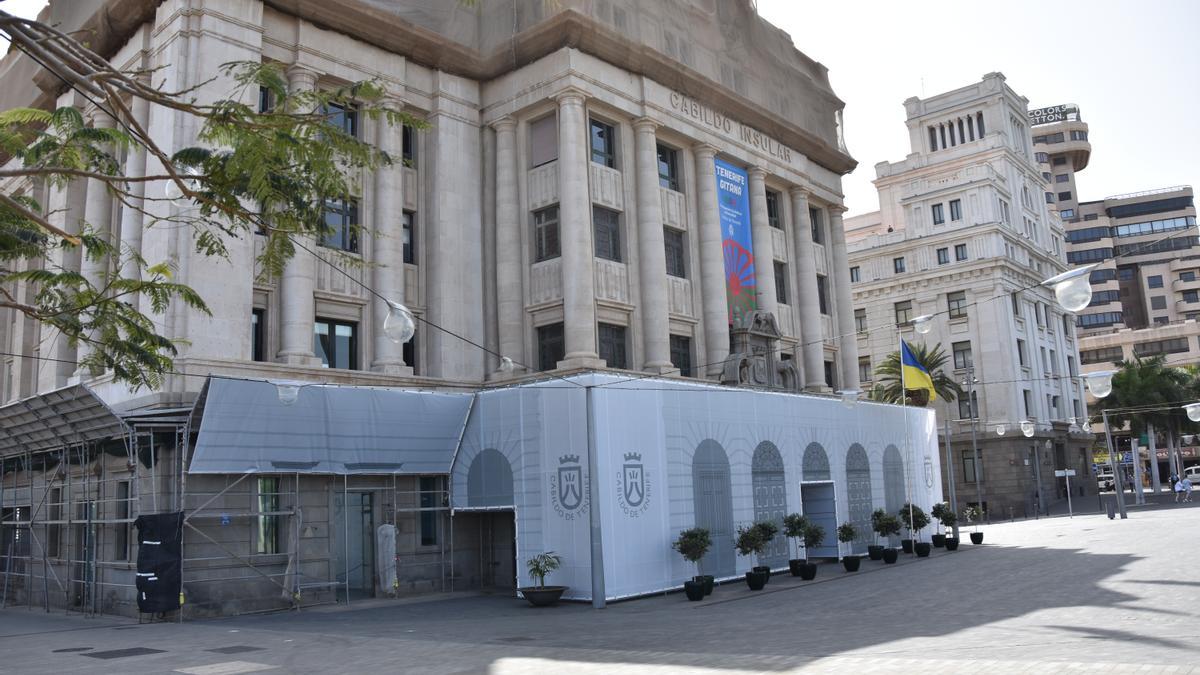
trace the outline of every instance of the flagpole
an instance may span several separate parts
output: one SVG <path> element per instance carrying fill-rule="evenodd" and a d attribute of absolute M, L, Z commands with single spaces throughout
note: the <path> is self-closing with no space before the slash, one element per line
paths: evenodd
<path fill-rule="evenodd" d="M 913 504 L 914 492 L 912 484 L 912 476 L 913 472 L 909 434 L 907 406 L 907 393 L 905 375 L 904 352 L 904 344 L 901 326 L 897 326 L 898 342 L 901 382 L 901 403 L 903 410 L 904 442 L 905 446 L 906 468 L 907 479 L 906 484 L 908 495 L 909 527 L 911 542 L 912 554 L 916 555 L 916 535 L 912 528 L 913 522 Z"/>

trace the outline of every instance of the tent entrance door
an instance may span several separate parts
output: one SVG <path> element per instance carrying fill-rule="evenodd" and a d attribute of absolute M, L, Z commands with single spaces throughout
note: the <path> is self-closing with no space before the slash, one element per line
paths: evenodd
<path fill-rule="evenodd" d="M 515 513 L 508 510 L 482 510 L 478 511 L 458 511 L 454 517 L 455 526 L 456 547 L 460 552 L 456 561 L 462 564 L 460 568 L 468 587 L 514 595 L 517 582 Z"/>
<path fill-rule="evenodd" d="M 830 558 L 837 558 L 839 554 L 836 535 L 837 523 L 835 487 L 833 481 L 805 481 L 800 484 L 802 512 L 812 523 L 823 528 L 825 536 L 822 545 L 806 552 L 809 557 Z"/>
<path fill-rule="evenodd" d="M 340 593 L 344 594 L 348 590 L 351 598 L 373 597 L 375 582 L 374 576 L 375 544 L 374 504 L 373 493 L 362 491 L 338 491 L 333 496 L 334 507 L 331 528 L 341 536 L 335 536 L 333 542 L 333 556 L 337 581 L 341 584 Z"/>

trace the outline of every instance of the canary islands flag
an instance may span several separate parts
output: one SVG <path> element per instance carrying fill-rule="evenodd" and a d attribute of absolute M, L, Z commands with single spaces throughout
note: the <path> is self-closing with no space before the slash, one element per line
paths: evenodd
<path fill-rule="evenodd" d="M 901 366 L 904 390 L 919 390 L 923 389 L 929 391 L 929 401 L 936 401 L 936 394 L 930 373 L 918 362 L 909 346 L 905 341 L 901 340 Z"/>

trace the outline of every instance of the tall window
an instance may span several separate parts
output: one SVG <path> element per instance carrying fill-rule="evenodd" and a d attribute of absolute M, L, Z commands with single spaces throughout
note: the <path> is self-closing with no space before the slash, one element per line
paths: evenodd
<path fill-rule="evenodd" d="M 1032 392 L 1029 390 L 1023 390 L 1023 399 L 1025 415 L 1027 418 L 1031 418 L 1035 416 L 1033 410 L 1033 401 Z"/>
<path fill-rule="evenodd" d="M 967 260 L 967 244 L 955 244 L 955 257 L 956 261 L 963 261 Z"/>
<path fill-rule="evenodd" d="M 279 477 L 259 477 L 257 482 L 256 519 L 256 533 L 255 552 L 259 554 L 276 554 L 280 552 L 280 522 L 281 516 L 277 515 L 280 510 Z"/>
<path fill-rule="evenodd" d="M 357 346 L 357 324 L 327 319 L 318 318 L 314 324 L 314 354 L 321 359 L 322 367 L 354 370 L 358 369 Z"/>
<path fill-rule="evenodd" d="M 664 226 L 664 240 L 666 259 L 667 274 L 680 278 L 687 278 L 686 269 L 686 257 L 684 243 L 684 232 Z"/>
<path fill-rule="evenodd" d="M 274 107 L 274 98 L 270 89 L 265 86 L 259 86 L 258 109 L 258 113 L 266 113 L 271 111 Z"/>
<path fill-rule="evenodd" d="M 870 357 L 860 357 L 858 362 L 859 376 L 859 382 L 870 382 L 873 378 Z"/>
<path fill-rule="evenodd" d="M 895 322 L 900 325 L 906 325 L 912 321 L 912 301 L 903 301 L 894 304 Z"/>
<path fill-rule="evenodd" d="M 836 379 L 835 366 L 833 361 L 826 360 L 824 363 L 824 373 L 826 385 L 832 388 L 836 388 L 835 381 Z"/>
<path fill-rule="evenodd" d="M 781 304 L 788 304 L 787 265 L 774 260 L 774 277 L 777 302 Z M 818 279 L 823 278 L 818 276 Z"/>
<path fill-rule="evenodd" d="M 765 192 L 767 212 L 768 222 L 771 227 L 778 229 L 783 229 L 782 221 L 780 216 L 779 199 L 779 193 L 769 190 Z"/>
<path fill-rule="evenodd" d="M 812 240 L 814 243 L 825 244 L 824 229 L 820 209 L 810 206 L 809 211 L 812 234 Z"/>
<path fill-rule="evenodd" d="M 558 128 L 556 116 L 552 114 L 531 122 L 529 126 L 530 148 L 530 168 L 538 167 L 553 161 L 557 160 Z"/>
<path fill-rule="evenodd" d="M 931 211 L 933 220 L 933 224 L 943 224 L 945 221 L 943 207 L 941 203 L 931 205 Z"/>
<path fill-rule="evenodd" d="M 401 129 L 402 145 L 402 161 L 404 166 L 409 167 L 415 167 L 415 159 L 416 144 L 415 129 L 408 125 L 403 125 Z"/>
<path fill-rule="evenodd" d="M 1028 359 L 1026 343 L 1023 339 L 1017 338 L 1017 346 L 1019 365 L 1024 367 L 1028 366 Z"/>
<path fill-rule="evenodd" d="M 595 119 L 590 119 L 591 158 L 593 162 L 614 169 L 616 165 L 615 156 L 615 131 L 613 126 Z"/>
<path fill-rule="evenodd" d="M 348 135 L 357 138 L 358 134 L 358 111 L 356 107 L 352 105 L 344 105 L 333 103 L 329 103 L 325 105 L 325 114 L 327 122 L 331 125 L 339 129 Z"/>
<path fill-rule="evenodd" d="M 970 341 L 965 341 L 961 342 L 956 342 L 952 344 L 952 349 L 955 369 L 965 369 L 973 366 L 972 350 Z"/>
<path fill-rule="evenodd" d="M 850 273 L 849 277 L 851 283 L 856 283 L 860 281 L 861 274 L 859 266 L 852 266 L 850 269 Z"/>
<path fill-rule="evenodd" d="M 402 217 L 403 262 L 407 264 L 415 264 L 416 243 L 415 236 L 415 214 L 410 211 L 404 211 Z"/>
<path fill-rule="evenodd" d="M 690 337 L 675 335 L 670 335 L 670 356 L 672 364 L 678 369 L 681 376 L 686 377 L 693 377 L 691 341 Z"/>
<path fill-rule="evenodd" d="M 251 313 L 252 333 L 252 360 L 259 362 L 265 361 L 265 318 L 266 310 L 261 308 L 253 308 Z"/>
<path fill-rule="evenodd" d="M 944 247 L 936 249 L 937 264 L 942 265 L 949 263 L 949 249 Z"/>
<path fill-rule="evenodd" d="M 856 333 L 865 333 L 867 330 L 867 316 L 865 308 L 855 309 L 854 317 L 855 319 L 855 327 Z"/>
<path fill-rule="evenodd" d="M 948 315 L 950 319 L 961 318 L 967 317 L 967 302 L 964 290 L 947 294 Z"/>
<path fill-rule="evenodd" d="M 961 206 L 961 201 L 956 199 L 949 202 L 950 217 L 951 221 L 958 221 L 962 219 Z"/>
<path fill-rule="evenodd" d="M 974 419 L 978 414 L 978 397 L 977 392 L 972 391 L 969 400 L 966 395 L 958 397 L 959 419 Z"/>
<path fill-rule="evenodd" d="M 606 361 L 607 366 L 611 368 L 628 368 L 627 353 L 626 328 L 623 326 L 601 323 L 598 326 L 599 357 Z"/>
<path fill-rule="evenodd" d="M 826 278 L 824 275 L 816 275 L 818 295 L 820 313 L 827 316 L 829 313 L 828 288 Z"/>
<path fill-rule="evenodd" d="M 559 210 L 557 205 L 534 211 L 533 216 L 534 232 L 534 262 L 560 257 L 559 220 Z"/>
<path fill-rule="evenodd" d="M 978 475 L 976 471 L 974 456 L 974 450 L 962 450 L 963 481 L 969 483 L 975 483 L 978 479 Z"/>
<path fill-rule="evenodd" d="M 893 259 L 893 263 L 894 273 L 905 273 L 905 261 L 904 257 L 897 257 Z"/>
<path fill-rule="evenodd" d="M 126 561 L 130 559 L 129 552 L 130 530 L 132 523 L 127 522 L 114 523 L 113 561 Z M 118 481 L 116 486 L 115 519 L 120 520 L 129 520 L 131 516 L 130 497 L 131 481 Z"/>
<path fill-rule="evenodd" d="M 557 323 L 537 327 L 538 355 L 539 370 L 544 371 L 554 370 L 565 355 L 564 327 L 562 323 Z"/>
<path fill-rule="evenodd" d="M 675 191 L 679 192 L 678 151 L 661 144 L 657 144 L 657 157 L 660 186 Z"/>
<path fill-rule="evenodd" d="M 1012 292 L 1010 296 L 1012 309 L 1014 316 L 1020 316 L 1020 291 L 1015 291 L 1017 292 Z"/>
<path fill-rule="evenodd" d="M 420 534 L 422 546 L 436 546 L 439 542 L 439 519 L 442 500 L 441 478 L 424 476 L 419 478 L 420 508 Z"/>
<path fill-rule="evenodd" d="M 358 253 L 358 240 L 359 218 L 357 201 L 353 200 L 340 199 L 325 201 L 324 233 L 322 239 L 322 246 L 354 253 Z"/>
<path fill-rule="evenodd" d="M 593 205 L 593 220 L 595 244 L 595 256 L 601 258 L 618 262 L 622 261 L 620 230 L 620 216 L 618 212 Z"/>

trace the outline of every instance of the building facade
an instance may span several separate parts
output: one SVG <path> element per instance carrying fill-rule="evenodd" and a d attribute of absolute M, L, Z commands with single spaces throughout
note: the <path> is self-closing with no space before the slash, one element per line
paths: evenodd
<path fill-rule="evenodd" d="M 326 208 L 336 232 L 290 260 L 280 278 L 261 278 L 253 263 L 264 242 L 254 235 L 229 243 L 229 260 L 205 258 L 175 229 L 154 227 L 92 183 L 11 186 L 38 195 L 54 223 L 75 232 L 83 220 L 154 262 L 169 261 L 212 309 L 212 316 L 178 307 L 154 317 L 162 334 L 182 339 L 174 370 L 157 391 L 135 391 L 77 370 L 78 351 L 43 326 L 0 309 L 0 407 L 28 429 L 47 429 L 48 421 L 27 411 L 78 408 L 120 420 L 76 442 L 91 449 L 73 456 L 52 444 L 13 441 L 10 458 L 59 453 L 52 465 L 27 459 L 6 465 L 5 524 L 63 541 L 61 557 L 40 560 L 40 579 L 64 576 L 84 553 L 110 570 L 66 574 L 68 591 L 31 600 L 128 613 L 130 598 L 114 590 L 132 579 L 132 550 L 106 560 L 101 552 L 140 513 L 205 508 L 189 525 L 185 557 L 216 558 L 230 553 L 277 581 L 297 572 L 293 555 L 307 557 L 308 597 L 427 589 L 514 583 L 515 574 L 495 574 L 484 550 L 446 552 L 452 489 L 444 472 L 397 471 L 387 476 L 194 476 L 184 492 L 196 400 L 208 377 L 299 381 L 335 386 L 465 390 L 594 368 L 709 379 L 725 378 L 732 328 L 720 192 L 726 179 L 744 191 L 754 274 L 740 281 L 757 289 L 753 302 L 794 377 L 792 388 L 818 393 L 858 388 L 858 343 L 835 338 L 854 331 L 840 177 L 855 166 L 841 139 L 841 107 L 823 66 L 796 50 L 789 35 L 758 18 L 752 2 L 559 2 L 509 0 L 447 10 L 444 2 L 414 0 L 385 8 L 366 1 L 98 0 L 50 3 L 45 21 L 92 35 L 91 45 L 121 69 L 153 69 L 167 91 L 194 88 L 200 101 L 229 96 L 229 82 L 210 78 L 222 63 L 241 60 L 279 64 L 293 89 L 332 87 L 371 78 L 383 84 L 392 103 L 429 121 L 423 131 L 360 120 L 352 108 L 336 111 L 348 131 L 406 161 L 355 179 L 359 192 Z M 217 564 L 193 568 L 192 606 L 202 614 L 278 607 L 280 587 Z M 409 562 L 394 586 L 340 572 L 356 549 L 337 533 L 361 515 L 365 524 L 395 524 L 397 556 Z M 26 58 L 13 52 L 0 69 L 21 83 L 4 91 L 6 105 L 88 105 L 75 93 L 47 80 L 28 87 Z M 168 153 L 194 143 L 197 122 L 174 111 L 135 105 L 134 114 Z M 363 286 L 410 307 L 419 318 L 416 339 L 400 347 L 382 332 L 388 307 Z M 513 526 L 481 517 L 458 530 L 475 541 L 511 538 Z M 154 160 L 134 151 L 122 160 L 132 174 L 156 172 Z M 52 511 L 34 510 L 36 496 L 64 487 Z M 60 262 L 90 275 L 97 270 L 69 257 Z M 148 211 L 182 208 L 162 200 L 146 201 Z M 115 123 L 91 109 L 94 125 Z M 500 355 L 513 360 L 513 373 L 501 368 Z M 31 567 L 39 548 L 24 548 Z"/>
<path fill-rule="evenodd" d="M 904 161 L 876 164 L 880 211 L 846 219 L 861 379 L 869 389 L 882 362 L 898 349 L 898 339 L 942 348 L 949 358 L 942 372 L 963 385 L 968 394 L 955 402 L 933 402 L 939 423 L 949 430 L 949 461 L 943 461 L 947 493 L 952 483 L 960 505 L 983 501 L 992 518 L 1030 516 L 1065 496 L 1065 483 L 1054 476 L 1055 469 L 1075 469 L 1081 476 L 1090 472 L 1089 435 L 1079 430 L 1086 414 L 1073 316 L 1064 313 L 1041 281 L 1066 269 L 1061 222 L 1044 201 L 1045 183 L 1035 159 L 1025 99 L 1012 90 L 1000 73 L 991 73 L 977 83 L 924 99 L 911 98 L 905 102 L 912 151 Z M 911 319 L 932 314 L 932 329 L 927 335 L 916 335 Z M 1017 426 L 1022 419 L 1035 422 L 1035 435 L 1026 439 Z M 1094 492 L 1092 481 L 1081 481 L 1083 487 Z"/>

